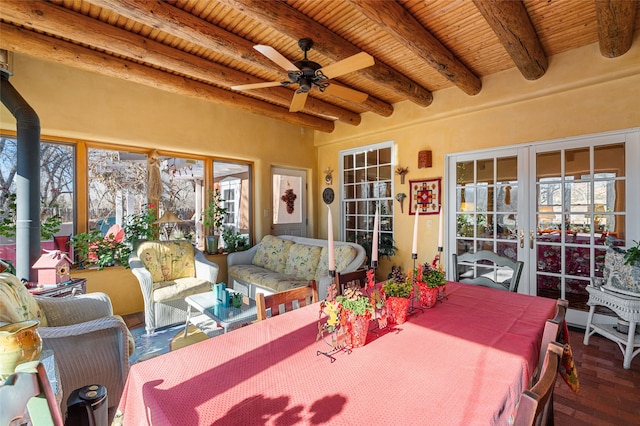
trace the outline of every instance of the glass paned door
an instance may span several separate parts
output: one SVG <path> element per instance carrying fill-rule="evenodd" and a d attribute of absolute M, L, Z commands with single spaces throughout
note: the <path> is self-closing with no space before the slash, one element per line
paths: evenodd
<path fill-rule="evenodd" d="M 537 295 L 552 298 L 564 298 L 568 300 L 570 311 L 567 318 L 571 322 L 580 322 L 587 310 L 588 293 L 585 288 L 590 284 L 592 277 L 602 277 L 607 244 L 626 247 L 626 216 L 627 206 L 625 189 L 627 184 L 626 157 L 626 147 L 623 137 L 565 143 L 536 147 L 534 158 L 535 164 L 535 248 L 531 256 L 535 260 L 534 279 Z M 599 312 L 606 313 L 608 309 L 600 308 Z"/>
<path fill-rule="evenodd" d="M 514 260 L 521 260 L 519 252 L 524 245 L 525 236 L 521 222 L 523 218 L 522 212 L 526 210 L 522 203 L 526 203 L 527 199 L 518 196 L 522 191 L 520 182 L 523 178 L 520 162 L 522 149 L 508 149 L 477 154 L 468 154 L 456 156 L 450 164 L 451 170 L 455 170 L 455 186 L 448 186 L 450 192 L 454 188 L 455 193 L 450 193 L 450 199 L 455 199 L 455 211 L 449 213 L 449 220 L 455 220 L 455 235 L 449 235 L 448 239 L 456 254 L 473 253 L 483 250 L 491 251 Z M 496 269 L 486 268 L 490 278 L 502 281 L 512 277 L 503 275 L 503 271 Z"/>

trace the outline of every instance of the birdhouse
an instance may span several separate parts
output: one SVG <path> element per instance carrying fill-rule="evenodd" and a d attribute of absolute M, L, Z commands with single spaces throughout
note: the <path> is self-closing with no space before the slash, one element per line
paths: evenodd
<path fill-rule="evenodd" d="M 33 269 L 36 269 L 38 273 L 38 285 L 53 284 L 57 284 L 70 281 L 70 271 L 71 261 L 64 252 L 57 250 L 53 250 L 42 255 L 33 266 Z"/>

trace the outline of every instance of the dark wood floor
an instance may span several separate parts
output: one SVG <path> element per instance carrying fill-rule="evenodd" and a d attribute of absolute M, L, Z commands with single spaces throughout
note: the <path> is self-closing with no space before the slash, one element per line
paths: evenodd
<path fill-rule="evenodd" d="M 571 426 L 590 425 L 607 426 L 640 425 L 640 354 L 633 360 L 629 371 L 622 368 L 623 356 L 617 344 L 597 335 L 591 336 L 589 347 L 583 344 L 584 331 L 579 329 L 570 329 L 570 340 L 580 381 L 580 392 L 576 395 L 562 379 L 558 376 L 554 396 L 554 423 L 559 426 L 567 425 Z M 144 317 L 142 313 L 125 316 L 125 321 L 130 329 L 144 326 Z"/>

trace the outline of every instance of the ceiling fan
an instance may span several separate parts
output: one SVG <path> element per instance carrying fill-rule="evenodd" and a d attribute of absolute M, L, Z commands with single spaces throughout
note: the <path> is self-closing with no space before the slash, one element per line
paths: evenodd
<path fill-rule="evenodd" d="M 369 96 L 365 93 L 361 92 L 327 81 L 330 79 L 374 65 L 374 58 L 366 52 L 362 52 L 330 65 L 323 67 L 318 63 L 308 60 L 307 53 L 313 46 L 313 40 L 309 38 L 299 39 L 298 45 L 304 51 L 304 59 L 291 62 L 271 46 L 261 45 L 253 46 L 256 50 L 287 71 L 289 81 L 276 81 L 233 86 L 231 88 L 235 90 L 244 90 L 280 86 L 286 87 L 290 85 L 295 84 L 299 86 L 295 93 L 291 103 L 289 111 L 294 112 L 300 111 L 304 106 L 309 92 L 314 86 L 322 92 L 336 96 L 358 103 L 364 102 Z"/>

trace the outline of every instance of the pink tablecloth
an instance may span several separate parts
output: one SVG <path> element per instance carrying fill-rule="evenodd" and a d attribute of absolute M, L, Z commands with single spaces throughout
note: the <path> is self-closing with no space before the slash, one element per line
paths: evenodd
<path fill-rule="evenodd" d="M 316 356 L 316 350 L 327 350 L 326 343 L 315 341 L 319 308 L 317 304 L 275 317 L 132 366 L 120 405 L 126 425 L 291 425 L 295 424 L 404 425 L 412 424 L 429 425 L 485 425 L 506 423 L 536 364 L 545 320 L 553 316 L 556 304 L 553 300 L 449 282 L 447 301 L 412 317 L 395 331 L 370 340 L 364 347 L 355 349 L 351 354 L 338 353 L 333 364 L 325 356 Z"/>

